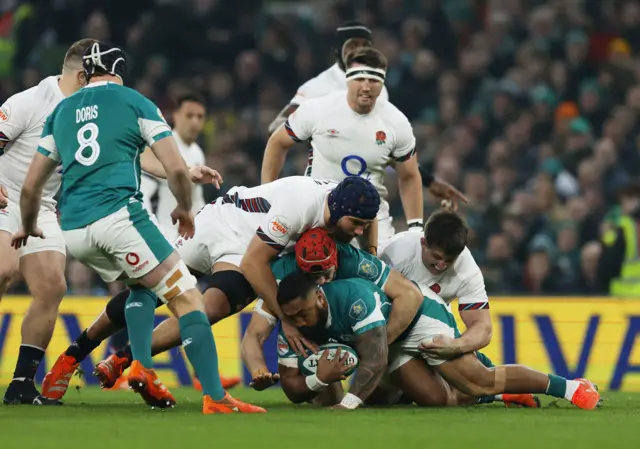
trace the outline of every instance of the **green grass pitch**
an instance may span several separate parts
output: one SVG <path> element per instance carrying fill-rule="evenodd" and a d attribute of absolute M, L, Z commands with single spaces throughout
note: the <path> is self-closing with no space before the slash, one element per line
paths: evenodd
<path fill-rule="evenodd" d="M 292 406 L 278 388 L 259 393 L 248 389 L 232 390 L 236 397 L 262 405 L 269 410 L 265 415 L 201 415 L 200 394 L 191 388 L 174 389 L 178 405 L 173 409 L 165 411 L 148 409 L 135 394 L 127 391 L 105 392 L 92 388 L 69 391 L 63 407 L 0 406 L 0 447 L 10 449 L 40 448 L 45 449 L 105 448 L 154 449 L 170 448 L 181 449 L 213 448 L 234 449 L 257 448 L 396 449 L 518 448 L 569 449 L 600 448 L 604 449 L 640 447 L 640 393 L 604 393 L 605 405 L 596 411 L 582 411 L 564 402 L 554 406 L 545 396 L 542 409 L 508 409 L 496 404 L 455 409 L 420 409 L 416 407 L 346 411 L 325 410 L 308 405 Z"/>

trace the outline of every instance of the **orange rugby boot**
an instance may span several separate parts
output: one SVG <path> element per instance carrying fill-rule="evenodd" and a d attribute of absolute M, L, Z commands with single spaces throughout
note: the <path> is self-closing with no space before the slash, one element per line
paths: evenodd
<path fill-rule="evenodd" d="M 506 407 L 514 407 L 539 408 L 542 406 L 538 397 L 531 394 L 502 394 L 502 400 Z"/>
<path fill-rule="evenodd" d="M 234 398 L 227 392 L 225 392 L 225 397 L 218 401 L 213 400 L 210 396 L 206 395 L 203 398 L 203 414 L 216 414 L 223 413 L 221 414 L 236 413 L 266 413 L 267 411 L 263 408 L 240 401 Z"/>
<path fill-rule="evenodd" d="M 114 353 L 107 358 L 96 365 L 93 374 L 99 378 L 101 389 L 109 389 L 113 388 L 117 381 L 124 371 L 129 367 L 130 363 L 126 357 L 120 356 L 116 353 Z"/>
<path fill-rule="evenodd" d="M 158 377 L 154 370 L 150 369 L 144 368 L 140 362 L 136 360 L 132 363 L 128 377 L 128 382 L 131 389 L 140 394 L 146 403 L 152 407 L 167 408 L 175 406 L 176 402 L 173 396 Z"/>
<path fill-rule="evenodd" d="M 112 391 L 125 390 L 129 389 L 128 379 L 127 375 L 124 374 L 118 378 L 113 386 L 114 387 L 103 389 L 106 391 Z"/>
<path fill-rule="evenodd" d="M 42 385 L 42 396 L 47 398 L 60 400 L 65 394 L 69 386 L 70 381 L 79 364 L 74 357 L 62 353 L 58 358 L 49 372 L 45 376 Z"/>
<path fill-rule="evenodd" d="M 571 399 L 571 403 L 582 409 L 589 410 L 595 409 L 600 404 L 600 395 L 595 385 L 587 379 L 580 378 L 574 380 L 579 382 L 581 384 L 574 393 Z"/>

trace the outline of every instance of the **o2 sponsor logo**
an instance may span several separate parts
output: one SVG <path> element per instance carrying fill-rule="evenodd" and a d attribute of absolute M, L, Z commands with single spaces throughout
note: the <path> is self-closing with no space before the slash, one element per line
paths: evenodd
<path fill-rule="evenodd" d="M 342 159 L 341 164 L 341 168 L 345 176 L 361 176 L 367 179 L 369 179 L 371 175 L 371 172 L 367 171 L 367 164 L 365 160 L 361 157 L 357 155 L 348 155 Z"/>

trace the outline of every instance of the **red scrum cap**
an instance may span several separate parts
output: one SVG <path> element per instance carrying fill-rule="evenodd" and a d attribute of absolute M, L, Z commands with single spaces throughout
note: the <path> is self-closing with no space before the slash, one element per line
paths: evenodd
<path fill-rule="evenodd" d="M 338 262 L 336 241 L 329 235 L 327 230 L 322 228 L 313 228 L 302 233 L 295 245 L 295 249 L 296 261 L 301 270 L 305 272 L 319 272 L 326 271 L 332 268 L 337 268 Z"/>

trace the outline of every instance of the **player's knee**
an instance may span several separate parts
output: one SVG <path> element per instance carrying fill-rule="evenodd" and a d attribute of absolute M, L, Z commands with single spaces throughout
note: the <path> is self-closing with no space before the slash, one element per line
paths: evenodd
<path fill-rule="evenodd" d="M 8 287 L 12 280 L 18 273 L 18 266 L 11 263 L 10 264 L 8 260 L 3 263 L 0 263 L 0 288 L 4 287 Z"/>
<path fill-rule="evenodd" d="M 449 402 L 449 398 L 447 392 L 441 389 L 435 389 L 432 391 L 422 391 L 417 394 L 413 395 L 408 395 L 408 397 L 412 399 L 415 404 L 421 407 L 443 407 L 447 406 Z"/>
<path fill-rule="evenodd" d="M 210 321 L 215 322 L 233 313 L 239 312 L 255 299 L 256 295 L 252 287 L 241 272 L 233 270 L 226 270 L 213 273 L 204 288 L 205 296 L 205 309 Z M 215 298 L 208 290 L 211 289 L 218 289 L 225 297 L 228 304 L 227 310 L 222 310 L 225 306 L 220 303 L 220 298 Z"/>
<path fill-rule="evenodd" d="M 67 284 L 64 276 L 54 271 L 48 272 L 39 278 L 36 282 L 32 282 L 29 286 L 30 291 L 33 296 L 34 301 L 39 301 L 51 305 L 58 305 L 66 293 L 67 289 Z"/>
<path fill-rule="evenodd" d="M 152 290 L 161 301 L 167 304 L 170 310 L 177 316 L 181 316 L 185 314 L 196 310 L 203 311 L 202 296 L 196 288 L 196 279 L 190 274 L 189 270 L 184 262 L 181 259 Z"/>

